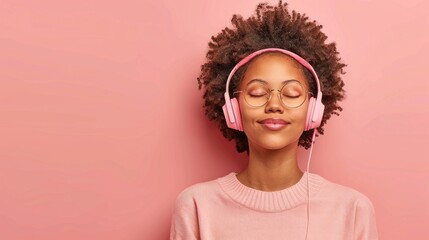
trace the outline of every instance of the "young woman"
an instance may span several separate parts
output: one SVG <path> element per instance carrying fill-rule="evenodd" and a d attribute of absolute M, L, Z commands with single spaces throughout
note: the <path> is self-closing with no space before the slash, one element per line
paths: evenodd
<path fill-rule="evenodd" d="M 170 240 L 229 240 L 276 239 L 371 240 L 378 239 L 373 205 L 365 195 L 353 189 L 333 183 L 316 174 L 302 171 L 297 165 L 297 147 L 301 146 L 307 149 L 311 147 L 317 131 L 323 135 L 323 126 L 333 114 L 338 115 L 342 109 L 338 104 L 344 97 L 344 84 L 340 76 L 346 64 L 340 62 L 335 43 L 326 43 L 326 35 L 319 30 L 323 27 L 302 14 L 288 11 L 287 4 L 280 1 L 278 5 L 259 4 L 255 15 L 245 20 L 240 16 L 234 15 L 232 19 L 234 29 L 226 28 L 216 36 L 212 37 L 207 55 L 207 60 L 198 79 L 200 89 L 204 86 L 205 112 L 208 118 L 217 122 L 221 131 L 227 139 L 236 141 L 237 150 L 248 154 L 248 167 L 239 173 L 231 173 L 212 181 L 194 185 L 186 189 L 178 196 L 172 220 Z"/>

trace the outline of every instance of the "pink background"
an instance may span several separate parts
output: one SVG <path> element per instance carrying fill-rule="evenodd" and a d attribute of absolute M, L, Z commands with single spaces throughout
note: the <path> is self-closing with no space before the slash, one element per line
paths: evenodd
<path fill-rule="evenodd" d="M 205 119 L 202 108 L 202 99 L 196 81 L 211 36 L 230 24 L 231 14 L 238 13 L 246 17 L 253 13 L 258 0 L 177 1 L 173 0 L 143 1 L 130 0 L 118 1 L 31 1 L 3 0 L 0 9 L 0 240 L 98 239 L 111 240 L 167 239 L 174 200 L 179 192 L 193 183 L 209 180 L 243 168 L 246 156 L 235 153 L 233 143 L 225 141 L 213 124 Z M 310 170 L 340 184 L 356 188 L 371 199 L 375 207 L 380 239 L 429 239 L 429 193 L 429 164 L 426 152 L 429 120 L 428 71 L 429 39 L 427 13 L 429 3 L 424 1 L 403 1 L 335 0 L 313 1 L 289 0 L 290 8 L 306 13 L 323 25 L 330 41 L 336 41 L 342 57 L 348 65 L 345 78 L 347 94 L 342 115 L 328 121 L 325 135 L 319 138 L 315 147 Z M 304 169 L 307 152 L 301 151 L 301 165 Z"/>

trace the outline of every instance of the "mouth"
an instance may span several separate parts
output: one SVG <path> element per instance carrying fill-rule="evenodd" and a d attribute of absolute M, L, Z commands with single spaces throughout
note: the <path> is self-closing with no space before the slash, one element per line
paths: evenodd
<path fill-rule="evenodd" d="M 258 121 L 258 123 L 259 123 L 263 126 L 269 130 L 271 130 L 276 131 L 281 129 L 285 127 L 290 123 L 286 121 L 281 119 L 277 119 L 269 118 L 270 119 L 265 119 L 261 121 Z"/>

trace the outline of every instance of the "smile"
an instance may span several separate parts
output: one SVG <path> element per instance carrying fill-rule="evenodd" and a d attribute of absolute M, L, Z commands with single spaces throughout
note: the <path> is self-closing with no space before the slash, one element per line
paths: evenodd
<path fill-rule="evenodd" d="M 258 123 L 262 124 L 263 126 L 269 130 L 271 130 L 276 131 L 281 129 L 285 127 L 290 123 L 280 119 L 266 119 L 262 121 L 258 121 Z"/>

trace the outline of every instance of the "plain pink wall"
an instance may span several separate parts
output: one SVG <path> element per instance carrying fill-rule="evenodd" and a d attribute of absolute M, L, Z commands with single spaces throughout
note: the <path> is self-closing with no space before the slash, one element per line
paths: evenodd
<path fill-rule="evenodd" d="M 245 17 L 253 13 L 258 0 L 176 1 L 172 0 L 144 1 L 129 0 L 119 1 L 31 1 L 3 0 L 0 9 L 0 240 L 99 239 L 110 240 L 167 239 L 171 214 L 177 194 L 191 184 L 216 178 L 243 167 L 246 156 L 235 153 L 233 143 L 225 141 L 213 124 L 205 119 L 202 108 L 202 99 L 196 81 L 211 36 L 230 24 L 231 14 L 238 13 Z M 380 239 L 398 240 L 407 239 L 428 239 L 429 195 L 428 181 L 429 165 L 426 151 L 428 140 L 429 104 L 427 75 L 429 46 L 427 11 L 429 3 L 424 1 L 405 1 L 333 0 L 315 1 L 289 0 L 290 8 L 306 13 L 322 24 L 331 41 L 336 41 L 342 57 L 348 65 L 346 79 L 347 96 L 341 117 L 333 117 L 326 126 L 326 134 L 317 140 L 310 170 L 332 181 L 358 189 L 372 200 L 375 208 Z M 306 152 L 301 150 L 301 163 L 304 167 Z"/>

